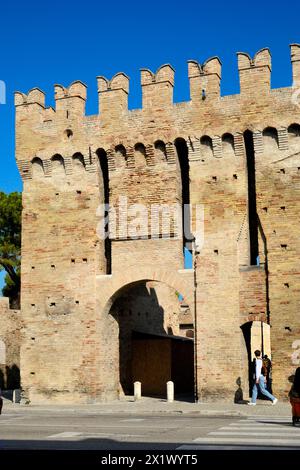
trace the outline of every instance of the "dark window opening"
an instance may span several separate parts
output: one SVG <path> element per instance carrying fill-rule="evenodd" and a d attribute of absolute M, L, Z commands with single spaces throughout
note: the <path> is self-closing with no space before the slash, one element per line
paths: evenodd
<path fill-rule="evenodd" d="M 68 129 L 66 130 L 65 131 L 65 135 L 68 137 L 66 138 L 70 138 L 74 135 L 73 134 L 72 130 Z"/>
<path fill-rule="evenodd" d="M 299 137 L 300 135 L 300 128 L 299 124 L 291 124 L 288 128 L 288 136 L 291 137 Z"/>
<path fill-rule="evenodd" d="M 247 129 L 244 133 L 244 138 L 246 153 L 247 162 L 248 184 L 248 204 L 249 224 L 250 246 L 250 264 L 255 265 L 259 264 L 258 228 L 258 222 L 256 200 L 256 186 L 255 163 L 255 158 L 253 137 L 253 133 Z"/>
<path fill-rule="evenodd" d="M 33 178 L 38 178 L 42 176 L 44 176 L 44 166 L 42 160 L 39 158 L 35 157 L 32 161 L 32 174 Z"/>
<path fill-rule="evenodd" d="M 201 155 L 205 157 L 208 157 L 213 156 L 213 148 L 212 139 L 208 136 L 204 135 L 206 136 L 202 136 L 200 140 L 201 148 Z"/>
<path fill-rule="evenodd" d="M 190 207 L 190 180 L 189 171 L 188 148 L 185 140 L 181 138 L 177 138 L 175 142 L 176 149 L 178 157 L 180 168 L 181 179 L 182 211 L 183 250 L 184 255 L 189 254 L 185 252 L 187 251 L 190 255 L 192 252 L 192 242 L 195 240 L 191 232 Z"/>
<path fill-rule="evenodd" d="M 180 324 L 179 326 L 180 330 L 183 330 L 190 329 L 194 328 L 194 325 L 192 323 L 188 324 L 184 323 L 186 324 Z"/>
<path fill-rule="evenodd" d="M 104 228 L 105 236 L 104 244 L 106 264 L 106 274 L 111 274 L 112 270 L 111 255 L 111 241 L 109 235 L 109 210 L 108 212 L 109 204 L 109 174 L 107 156 L 106 152 L 103 149 L 99 149 L 97 152 L 100 167 L 102 175 L 103 190 L 105 209 L 105 217 L 106 223 Z"/>
<path fill-rule="evenodd" d="M 120 158 L 123 159 L 123 162 L 127 163 L 127 156 L 125 147 L 121 144 L 115 147 L 115 153 L 117 158 L 116 160 L 118 164 Z"/>
<path fill-rule="evenodd" d="M 74 154 L 72 158 L 73 169 L 79 171 L 85 169 L 85 163 L 83 155 L 80 153 L 78 152 Z"/>
<path fill-rule="evenodd" d="M 64 160 L 62 156 L 58 154 L 56 154 L 51 158 L 52 166 L 52 174 L 57 175 L 65 175 L 65 165 Z"/>

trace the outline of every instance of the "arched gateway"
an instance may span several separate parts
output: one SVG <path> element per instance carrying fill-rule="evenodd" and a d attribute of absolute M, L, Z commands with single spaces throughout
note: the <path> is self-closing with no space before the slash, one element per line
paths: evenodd
<path fill-rule="evenodd" d="M 124 394 L 132 394 L 134 381 L 141 381 L 143 395 L 166 396 L 166 384 L 170 379 L 174 382 L 176 395 L 181 394 L 193 395 L 195 386 L 194 371 L 194 340 L 189 337 L 194 329 L 194 309 L 193 292 L 188 281 L 193 273 L 186 271 L 172 273 L 162 270 L 158 270 L 154 272 L 142 270 L 129 270 L 126 275 L 114 280 L 113 275 L 106 292 L 102 290 L 100 303 L 104 306 L 101 314 L 102 336 L 108 340 L 102 344 L 102 354 L 107 357 L 107 361 L 102 362 L 102 370 L 107 370 L 107 379 L 105 385 L 111 392 L 115 391 L 120 396 Z"/>

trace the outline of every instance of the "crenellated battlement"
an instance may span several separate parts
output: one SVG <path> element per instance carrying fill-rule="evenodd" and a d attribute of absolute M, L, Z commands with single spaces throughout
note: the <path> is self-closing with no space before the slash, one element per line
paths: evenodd
<path fill-rule="evenodd" d="M 263 48 L 256 53 L 253 59 L 251 59 L 250 55 L 246 53 L 240 52 L 237 53 L 238 59 L 238 69 L 241 70 L 252 68 L 263 67 L 269 67 L 270 71 L 271 69 L 271 56 L 270 52 L 268 48 Z"/>
<path fill-rule="evenodd" d="M 113 78 L 109 80 L 102 76 L 97 77 L 98 92 L 99 102 L 99 112 L 104 114 L 108 113 L 109 115 L 115 113 L 117 118 L 118 111 L 122 113 L 128 110 L 129 77 L 125 73 L 120 72 L 120 73 L 115 74 Z"/>
<path fill-rule="evenodd" d="M 44 109 L 45 105 L 45 93 L 38 88 L 32 88 L 27 94 L 27 95 L 21 92 L 15 92 L 15 102 L 14 102 L 16 107 L 26 105 L 32 105 L 37 104 L 43 107 Z"/>
<path fill-rule="evenodd" d="M 154 73 L 148 69 L 141 69 L 142 100 L 142 105 L 144 109 L 155 108 L 162 106 L 171 106 L 173 103 L 173 96 L 174 78 L 175 72 L 171 65 L 165 64 L 157 69 L 156 73 Z"/>
<path fill-rule="evenodd" d="M 222 65 L 220 59 L 217 57 L 213 57 L 204 62 L 202 65 L 197 62 L 192 60 L 188 61 L 188 74 L 190 85 L 190 96 L 192 101 L 198 101 L 200 96 L 203 100 L 207 98 L 211 99 L 220 98 L 220 91 L 221 69 Z"/>
<path fill-rule="evenodd" d="M 271 55 L 268 48 L 263 48 L 256 53 L 252 59 L 246 52 L 237 52 L 241 96 L 250 91 L 258 95 L 270 92 L 271 64 Z M 190 97 L 192 102 L 202 102 L 207 99 L 210 101 L 220 98 L 220 88 L 222 64 L 218 57 L 211 57 L 202 64 L 194 60 L 188 60 L 188 76 L 190 84 Z M 143 102 L 141 107 L 148 110 L 172 105 L 175 71 L 170 64 L 164 64 L 158 68 L 155 73 L 146 68 L 141 68 L 141 82 Z M 118 72 L 110 80 L 102 76 L 97 76 L 97 81 L 99 100 L 99 114 L 105 114 L 114 115 L 118 112 L 126 112 L 128 108 L 129 78 L 124 72 Z M 55 111 L 59 113 L 67 111 L 72 114 L 79 115 L 84 115 L 87 95 L 87 86 L 80 81 L 75 81 L 68 88 L 61 85 L 54 85 L 55 99 Z M 40 107 L 45 109 L 45 93 L 38 88 L 34 88 L 26 94 L 19 92 L 15 92 L 15 104 L 20 114 L 23 106 L 35 108 Z M 293 73 L 293 87 L 300 83 L 300 44 L 290 44 Z"/>
<path fill-rule="evenodd" d="M 261 93 L 267 93 L 270 91 L 271 75 L 271 56 L 268 48 L 264 48 L 256 53 L 253 59 L 246 53 L 240 52 L 237 53 L 238 59 L 238 66 L 240 81 L 240 90 L 241 94 L 250 93 L 257 93 L 257 89 Z"/>
<path fill-rule="evenodd" d="M 15 92 L 16 120 L 16 156 L 24 168 L 21 173 L 28 174 L 27 167 L 35 156 L 47 161 L 55 154 L 70 157 L 79 151 L 89 161 L 96 149 L 103 148 L 106 152 L 114 154 L 116 148 L 120 146 L 127 149 L 128 155 L 133 154 L 136 143 L 143 143 L 146 147 L 150 145 L 152 150 L 155 142 L 172 143 L 179 137 L 183 138 L 192 149 L 201 146 L 201 138 L 204 143 L 203 149 L 215 157 L 222 156 L 222 139 L 225 134 L 234 136 L 234 149 L 238 139 L 247 128 L 253 131 L 255 136 L 254 142 L 257 154 L 263 146 L 260 142 L 263 130 L 269 127 L 275 129 L 278 136 L 279 149 L 283 150 L 287 140 L 287 128 L 294 123 L 300 124 L 300 110 L 297 88 L 300 83 L 300 44 L 291 44 L 291 55 L 293 84 L 289 87 L 274 89 L 270 88 L 271 70 L 271 55 L 269 49 L 265 48 L 259 51 L 251 58 L 248 53 L 238 52 L 237 57 L 240 82 L 240 94 L 221 96 L 220 90 L 222 71 L 222 65 L 219 57 L 212 57 L 202 63 L 192 60 L 188 60 L 188 76 L 190 87 L 190 102 L 173 103 L 173 95 L 175 72 L 171 64 L 164 64 L 154 72 L 145 68 L 141 69 L 142 109 L 128 110 L 129 78 L 125 73 L 119 72 L 110 79 L 102 76 L 97 76 L 97 86 L 99 102 L 99 115 L 85 116 L 85 107 L 87 96 L 87 86 L 80 81 L 73 82 L 68 87 L 58 84 L 54 85 L 55 99 L 55 108 L 45 106 L 45 93 L 38 88 L 33 88 L 27 94 Z M 126 167 L 130 167 L 132 159 L 128 157 Z"/>

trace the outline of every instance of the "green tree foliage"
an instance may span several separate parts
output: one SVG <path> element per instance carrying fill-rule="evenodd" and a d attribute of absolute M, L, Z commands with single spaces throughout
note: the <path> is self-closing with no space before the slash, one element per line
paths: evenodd
<path fill-rule="evenodd" d="M 8 194 L 0 191 L 0 270 L 5 270 L 7 274 L 5 278 L 6 283 L 3 289 L 3 294 L 10 297 L 11 307 L 15 308 L 19 308 L 20 302 L 20 271 L 21 249 L 21 222 L 22 202 L 21 193 L 15 192 Z"/>

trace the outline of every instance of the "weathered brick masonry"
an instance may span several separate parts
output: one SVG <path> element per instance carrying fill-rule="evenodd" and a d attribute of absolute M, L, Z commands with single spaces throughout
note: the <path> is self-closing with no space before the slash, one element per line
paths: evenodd
<path fill-rule="evenodd" d="M 220 97 L 221 64 L 218 58 L 209 59 L 202 65 L 189 60 L 190 101 L 173 104 L 174 71 L 170 65 L 161 66 L 155 74 L 144 68 L 141 73 L 143 101 L 142 109 L 128 111 L 129 78 L 121 72 L 109 80 L 98 76 L 99 115 L 85 116 L 86 86 L 78 80 L 67 88 L 55 85 L 55 109 L 45 107 L 45 94 L 36 87 L 27 94 L 16 92 L 16 159 L 24 183 L 22 238 L 22 316 L 25 326 L 21 354 L 21 378 L 25 396 L 30 400 L 85 401 L 110 398 L 122 393 L 122 379 L 130 383 L 131 331 L 185 336 L 184 323 L 195 329 L 195 376 L 198 399 L 233 398 L 240 376 L 244 393 L 248 391 L 248 357 L 242 328 L 247 322 L 262 321 L 270 324 L 273 371 L 273 388 L 276 395 L 285 396 L 289 388 L 288 377 L 296 368 L 291 359 L 293 341 L 300 339 L 299 305 L 300 301 L 299 237 L 300 179 L 300 107 L 297 101 L 297 91 L 300 84 L 300 45 L 292 45 L 293 87 L 270 90 L 271 59 L 268 48 L 260 51 L 252 59 L 245 53 L 238 53 L 240 94 Z M 119 196 L 126 197 L 128 204 L 173 204 L 187 202 L 204 205 L 204 245 L 196 248 L 193 255 L 195 271 L 184 269 L 182 231 L 174 226 L 170 238 L 165 237 L 169 230 L 162 223 L 155 238 L 147 239 L 149 226 L 143 229 L 144 239 L 133 239 L 125 234 L 117 239 L 112 235 L 111 245 L 98 237 L 99 205 L 106 202 L 117 209 Z M 188 321 L 184 322 L 175 291 L 180 292 L 189 306 Z"/>
<path fill-rule="evenodd" d="M 13 310 L 9 308 L 9 298 L 0 298 L 0 389 L 8 389 L 10 390 L 19 388 L 20 380 L 20 349 L 22 341 L 22 327 L 21 312 L 18 310 Z"/>

